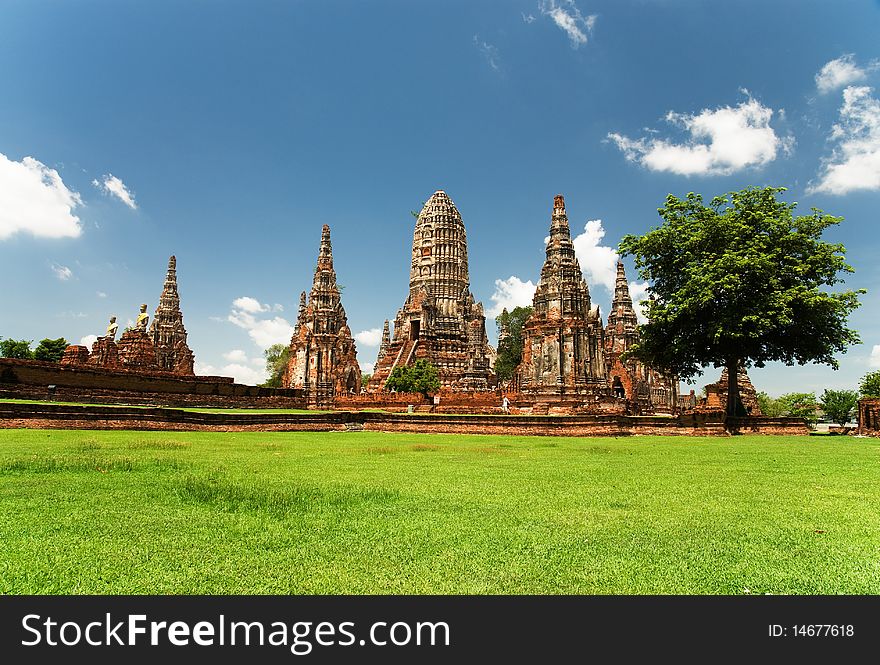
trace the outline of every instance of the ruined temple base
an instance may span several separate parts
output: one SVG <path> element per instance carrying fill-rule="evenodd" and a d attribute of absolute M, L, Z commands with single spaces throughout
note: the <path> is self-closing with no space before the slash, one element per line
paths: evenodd
<path fill-rule="evenodd" d="M 513 436 L 630 436 L 653 435 L 696 436 L 730 436 L 720 414 L 691 414 L 677 418 L 621 416 L 617 415 L 569 416 L 430 415 L 363 412 L 331 412 L 316 414 L 265 413 L 210 413 L 183 411 L 176 409 L 144 409 L 116 407 L 40 404 L 0 403 L 0 428 L 69 429 L 105 429 L 232 432 L 237 431 L 359 431 L 404 432 L 428 434 L 489 434 Z M 742 433 L 769 435 L 807 435 L 810 430 L 802 419 L 788 418 L 741 418 L 740 429 Z"/>

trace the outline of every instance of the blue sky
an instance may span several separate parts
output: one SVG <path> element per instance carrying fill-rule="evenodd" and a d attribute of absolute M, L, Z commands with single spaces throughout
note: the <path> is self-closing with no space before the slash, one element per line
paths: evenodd
<path fill-rule="evenodd" d="M 847 285 L 869 289 L 852 321 L 864 341 L 841 358 L 841 369 L 773 366 L 751 372 L 756 386 L 771 393 L 855 386 L 863 373 L 880 366 L 880 246 L 876 224 L 880 189 L 880 2 L 708 2 L 694 0 L 466 2 L 375 1 L 171 2 L 4 0 L 0 10 L 0 336 L 32 339 L 63 336 L 75 342 L 102 332 L 111 313 L 127 323 L 143 301 L 155 310 L 169 254 L 176 254 L 183 311 L 198 369 L 251 382 L 262 379 L 262 348 L 288 338 L 300 291 L 309 289 L 323 223 L 331 225 L 337 274 L 362 365 L 374 361 L 382 322 L 393 317 L 407 295 L 413 211 L 438 188 L 455 200 L 468 230 L 471 288 L 488 311 L 528 300 L 529 283 L 538 281 L 554 194 L 562 193 L 593 298 L 607 314 L 615 246 L 625 233 L 642 233 L 660 221 L 656 212 L 667 193 L 701 192 L 707 197 L 751 185 L 781 185 L 805 213 L 812 205 L 846 219 L 826 237 L 844 243 L 855 271 Z M 631 281 L 638 282 L 630 259 L 625 260 Z M 712 368 L 698 385 L 717 377 Z"/>

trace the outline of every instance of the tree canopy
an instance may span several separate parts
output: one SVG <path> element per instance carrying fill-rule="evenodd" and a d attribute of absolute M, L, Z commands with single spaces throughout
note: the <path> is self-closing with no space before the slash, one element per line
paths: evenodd
<path fill-rule="evenodd" d="M 845 261 L 844 246 L 820 240 L 824 230 L 843 221 L 813 207 L 810 215 L 794 216 L 795 204 L 776 199 L 786 188 L 750 188 L 713 198 L 707 206 L 700 194 L 690 193 L 683 199 L 670 194 L 658 212 L 663 223 L 642 236 L 626 235 L 619 246 L 623 255 L 633 255 L 641 277 L 649 282 L 648 323 L 641 328 L 641 339 L 629 354 L 663 371 L 687 379 L 700 374 L 704 365 L 727 366 L 729 379 L 727 414 L 734 417 L 739 395 L 737 368 L 763 365 L 774 360 L 790 365 L 812 362 L 838 367 L 835 355 L 860 342 L 857 332 L 847 327 L 847 316 L 859 305 L 858 296 L 863 290 L 829 291 L 830 287 L 843 281 L 840 275 L 854 271 Z"/>
<path fill-rule="evenodd" d="M 532 313 L 533 307 L 516 307 L 509 313 L 506 309 L 495 319 L 499 334 L 499 340 L 495 365 L 494 369 L 499 381 L 509 381 L 514 375 L 522 359 L 523 345 L 522 329 L 526 321 Z M 506 331 L 507 335 L 503 336 L 501 331 Z"/>
<path fill-rule="evenodd" d="M 46 338 L 40 341 L 33 354 L 34 359 L 42 361 L 53 362 L 60 362 L 69 343 L 66 339 L 62 337 L 63 338 L 51 339 Z"/>
<path fill-rule="evenodd" d="M 439 374 L 436 366 L 425 359 L 418 359 L 410 366 L 397 365 L 392 371 L 385 385 L 387 390 L 393 389 L 399 392 L 420 392 L 427 398 L 430 394 L 438 391 L 440 387 Z"/>
<path fill-rule="evenodd" d="M 842 427 L 848 423 L 854 414 L 858 401 L 858 392 L 853 390 L 832 390 L 826 389 L 823 394 L 820 403 L 827 418 Z"/>
<path fill-rule="evenodd" d="M 802 393 L 795 392 L 791 393 L 787 393 L 779 397 L 777 401 L 781 408 L 781 415 L 802 418 L 814 424 L 817 420 L 816 410 L 817 406 L 817 399 L 815 393 Z"/>
<path fill-rule="evenodd" d="M 30 348 L 31 342 L 26 340 L 0 339 L 0 357 L 19 359 L 34 359 L 33 351 Z"/>
<path fill-rule="evenodd" d="M 279 343 L 271 346 L 264 351 L 264 355 L 266 362 L 266 370 L 270 377 L 261 385 L 264 387 L 282 387 L 282 380 L 288 364 L 289 358 L 289 345 Z"/>
<path fill-rule="evenodd" d="M 870 372 L 861 379 L 859 390 L 862 397 L 875 397 L 880 398 L 880 370 Z"/>

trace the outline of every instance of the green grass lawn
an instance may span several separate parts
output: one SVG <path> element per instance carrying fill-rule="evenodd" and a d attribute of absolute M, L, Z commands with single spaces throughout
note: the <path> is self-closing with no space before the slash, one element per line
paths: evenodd
<path fill-rule="evenodd" d="M 122 431 L 0 430 L 0 593 L 354 593 L 793 594 L 880 593 L 880 441 L 845 437 L 752 437 L 718 438 L 650 437 L 615 439 L 349 433 L 157 433 Z"/>

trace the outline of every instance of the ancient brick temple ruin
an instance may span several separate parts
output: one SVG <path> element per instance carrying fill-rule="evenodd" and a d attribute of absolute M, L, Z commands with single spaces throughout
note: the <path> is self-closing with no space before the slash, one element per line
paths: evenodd
<path fill-rule="evenodd" d="M 563 196 L 557 195 L 554 200 L 549 239 L 546 246 L 546 258 L 541 271 L 541 277 L 533 298 L 533 312 L 523 327 L 523 353 L 518 372 L 520 390 L 525 397 L 538 401 L 556 401 L 561 397 L 583 401 L 589 397 L 607 394 L 607 377 L 604 353 L 604 333 L 599 308 L 591 306 L 589 289 L 583 277 L 571 237 Z"/>
<path fill-rule="evenodd" d="M 345 311 L 342 305 L 334 268 L 329 226 L 324 225 L 313 285 L 307 303 L 305 291 L 301 294 L 298 318 L 290 345 L 290 358 L 283 380 L 284 387 L 304 389 L 309 407 L 331 407 L 335 395 L 348 394 L 361 390 L 361 372 L 357 360 L 355 343 L 348 325 Z"/>
<path fill-rule="evenodd" d="M 115 329 L 100 337 L 92 344 L 91 354 L 85 346 L 77 345 L 68 346 L 61 361 L 62 365 L 86 365 L 106 369 L 124 369 L 150 373 L 157 372 L 169 373 L 181 376 L 194 376 L 194 356 L 187 344 L 187 333 L 184 327 L 177 287 L 176 268 L 176 257 L 170 256 L 164 286 L 153 322 L 148 331 L 146 325 L 146 305 L 142 306 L 138 324 L 124 332 L 118 342 L 114 339 Z"/>
<path fill-rule="evenodd" d="M 624 360 L 620 357 L 638 341 L 638 321 L 631 296 L 623 263 L 618 261 L 614 295 L 604 334 L 606 363 L 610 388 L 613 395 L 625 398 L 635 404 L 639 413 L 671 413 L 675 410 L 678 400 L 678 381 L 667 377 L 637 360 L 631 359 Z"/>
<path fill-rule="evenodd" d="M 858 434 L 868 436 L 880 436 L 880 398 L 872 397 L 864 397 L 858 401 Z"/>
<path fill-rule="evenodd" d="M 763 415 L 757 399 L 757 392 L 752 383 L 745 368 L 740 365 L 737 372 L 740 401 L 747 415 L 758 416 Z M 725 366 L 722 371 L 719 381 L 705 386 L 706 395 L 705 403 L 699 406 L 711 410 L 726 410 L 728 390 L 728 371 Z"/>
<path fill-rule="evenodd" d="M 387 347 L 381 349 L 370 385 L 371 390 L 382 390 L 394 366 L 411 364 L 417 359 L 425 358 L 438 368 L 441 386 L 452 390 L 486 389 L 495 381 L 489 362 L 490 349 L 486 335 L 484 310 L 470 292 L 466 233 L 462 218 L 455 205 L 445 192 L 437 191 L 429 199 L 418 216 L 413 237 L 409 295 L 395 318 L 392 337 Z"/>
<path fill-rule="evenodd" d="M 149 335 L 155 348 L 156 364 L 159 370 L 190 376 L 194 375 L 194 356 L 187 344 L 187 333 L 183 324 L 183 317 L 181 312 L 176 273 L 176 257 L 172 255 L 169 260 L 164 286 L 149 331 Z"/>

